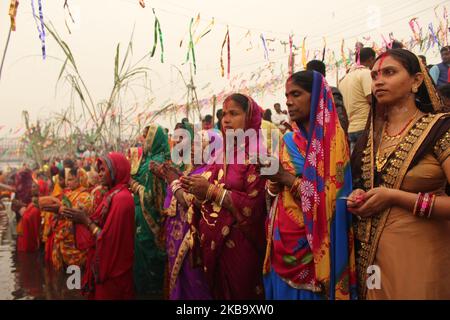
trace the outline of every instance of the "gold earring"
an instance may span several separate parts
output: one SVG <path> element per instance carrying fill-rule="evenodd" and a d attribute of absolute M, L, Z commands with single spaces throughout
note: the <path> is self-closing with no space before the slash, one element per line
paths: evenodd
<path fill-rule="evenodd" d="M 418 92 L 418 88 L 417 87 L 413 87 L 412 90 L 413 93 L 417 93 Z"/>

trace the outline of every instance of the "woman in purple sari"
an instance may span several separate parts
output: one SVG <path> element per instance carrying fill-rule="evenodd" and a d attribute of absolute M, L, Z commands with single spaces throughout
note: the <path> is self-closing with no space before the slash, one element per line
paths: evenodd
<path fill-rule="evenodd" d="M 185 193 L 181 187 L 180 179 L 180 174 L 175 168 L 171 167 L 167 164 L 151 164 L 152 170 L 154 174 L 166 180 L 168 185 L 167 194 L 164 205 L 164 214 L 166 218 L 164 226 L 166 248 L 168 256 L 168 276 L 169 300 L 208 300 L 212 299 L 203 270 L 197 261 L 195 261 L 192 249 L 194 241 L 195 230 L 190 227 L 193 213 L 191 208 L 193 197 L 191 194 Z M 186 176 L 199 175 L 204 173 L 207 166 L 206 162 L 194 163 L 194 151 L 199 151 L 194 148 L 193 130 L 188 130 L 191 143 L 191 163 L 182 174 Z M 200 131 L 199 136 L 201 144 L 202 153 L 209 144 L 210 136 L 207 131 Z M 211 129 L 211 135 L 215 133 Z"/>
<path fill-rule="evenodd" d="M 199 252 L 207 280 L 214 299 L 253 300 L 264 298 L 262 282 L 262 267 L 265 246 L 264 225 L 266 215 L 265 196 L 264 192 L 265 180 L 260 176 L 257 164 L 251 164 L 249 160 L 254 156 L 259 144 L 259 132 L 262 116 L 262 109 L 250 98 L 240 94 L 233 94 L 224 101 L 223 107 L 222 132 L 226 136 L 227 142 L 224 154 L 228 160 L 234 156 L 234 161 L 228 161 L 209 165 L 205 172 L 201 175 L 193 175 L 181 178 L 183 189 L 194 195 L 195 199 L 193 225 L 198 232 Z M 233 130 L 237 133 L 242 130 L 249 134 L 254 129 L 256 141 L 251 139 L 237 139 L 238 143 L 234 143 L 235 136 L 229 135 Z M 244 161 L 239 161 L 242 155 L 245 156 Z"/>

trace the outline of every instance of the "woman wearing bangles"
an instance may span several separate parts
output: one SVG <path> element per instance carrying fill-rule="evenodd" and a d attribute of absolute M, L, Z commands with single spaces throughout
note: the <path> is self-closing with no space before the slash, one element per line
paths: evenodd
<path fill-rule="evenodd" d="M 76 242 L 78 247 L 88 250 L 85 274 L 83 278 L 83 293 L 87 294 L 89 299 L 100 300 L 126 300 L 134 298 L 133 268 L 135 227 L 134 216 L 134 205 L 133 198 L 128 188 L 128 184 L 130 177 L 130 164 L 123 154 L 111 152 L 105 157 L 97 159 L 97 166 L 101 182 L 108 190 L 90 218 L 87 212 L 76 209 L 65 208 L 63 214 L 77 224 L 76 233 Z"/>
<path fill-rule="evenodd" d="M 357 253 L 357 264 L 360 283 L 360 295 L 362 299 L 450 299 L 450 198 L 445 195 L 445 187 L 450 180 L 450 114 L 436 113 L 441 106 L 437 93 L 425 67 L 412 52 L 402 49 L 392 49 L 379 56 L 372 70 L 372 90 L 374 97 L 373 108 L 365 136 L 360 140 L 354 154 L 353 167 L 355 190 L 349 198 L 348 205 L 353 213 L 359 217 L 356 234 L 360 244 Z M 380 283 L 367 278 L 372 274 L 367 269 L 373 265 L 378 266 Z"/>
<path fill-rule="evenodd" d="M 168 262 L 169 300 L 207 300 L 211 299 L 209 288 L 204 275 L 203 269 L 198 262 L 194 253 L 193 248 L 194 240 L 197 234 L 197 230 L 192 226 L 193 210 L 192 206 L 194 199 L 193 195 L 184 192 L 181 186 L 179 171 L 166 163 L 158 165 L 151 162 L 152 173 L 165 180 L 168 186 L 166 199 L 164 206 L 164 215 L 166 216 L 164 228 L 166 245 L 168 257 Z M 215 139 L 220 138 L 213 130 L 196 133 L 200 136 L 201 146 L 201 150 L 195 149 L 193 131 L 189 131 L 189 135 L 191 143 L 191 165 L 187 166 L 184 176 L 200 175 L 204 173 L 207 167 L 207 163 L 213 161 L 214 153 L 209 159 L 205 159 L 202 163 L 195 163 L 194 158 L 194 152 L 204 154 L 210 142 L 210 135 L 215 134 Z"/>
<path fill-rule="evenodd" d="M 267 299 L 287 300 L 356 299 L 356 274 L 351 216 L 346 207 L 346 201 L 338 198 L 349 196 L 352 187 L 349 148 L 346 135 L 340 125 L 330 88 L 321 74 L 311 71 L 302 71 L 293 74 L 286 82 L 286 102 L 294 131 L 284 134 L 280 147 L 280 164 L 278 173 L 270 177 L 267 186 L 268 192 L 274 199 L 268 220 L 266 259 L 264 265 L 264 282 Z"/>
<path fill-rule="evenodd" d="M 266 181 L 259 175 L 257 164 L 249 164 L 249 156 L 255 155 L 255 148 L 259 143 L 259 132 L 262 116 L 262 110 L 252 99 L 241 94 L 233 94 L 225 99 L 223 106 L 222 131 L 224 135 L 229 130 L 256 130 L 256 143 L 249 144 L 248 138 L 240 147 L 230 143 L 235 149 L 229 151 L 229 156 L 245 155 L 245 163 L 237 164 L 233 161 L 223 161 L 210 165 L 202 175 L 194 175 L 180 178 L 183 189 L 196 197 L 194 208 L 193 224 L 198 231 L 199 241 L 199 249 L 204 271 L 210 288 L 211 293 L 214 299 L 248 299 L 252 300 L 264 298 L 261 273 L 265 247 L 264 234 L 264 224 L 266 213 L 264 185 Z"/>

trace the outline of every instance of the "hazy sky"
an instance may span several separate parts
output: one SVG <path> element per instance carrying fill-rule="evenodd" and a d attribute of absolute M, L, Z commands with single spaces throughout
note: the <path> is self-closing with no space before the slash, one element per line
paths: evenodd
<path fill-rule="evenodd" d="M 294 42 L 299 47 L 303 37 L 307 36 L 307 48 L 311 50 L 321 49 L 323 45 L 322 37 L 326 36 L 328 46 L 338 49 L 343 37 L 350 48 L 356 40 L 368 35 L 381 45 L 381 36 L 393 31 L 396 38 L 410 37 L 410 30 L 408 24 L 410 18 L 417 16 L 424 29 L 430 21 L 437 25 L 433 9 L 436 5 L 449 5 L 450 1 L 426 0 L 419 1 L 355 0 L 334 1 L 328 0 L 305 1 L 293 0 L 266 1 L 246 0 L 202 0 L 164 0 L 146 1 L 147 7 L 143 10 L 136 0 L 68 0 L 76 21 L 70 35 L 65 26 L 65 13 L 63 9 L 64 0 L 42 0 L 44 16 L 54 24 L 58 32 L 71 48 L 81 72 L 96 102 L 107 99 L 113 83 L 115 46 L 120 42 L 124 48 L 134 27 L 134 60 L 138 60 L 152 49 L 153 43 L 153 26 L 154 20 L 151 7 L 155 8 L 161 24 L 165 48 L 165 64 L 159 62 L 159 46 L 155 58 L 146 60 L 146 66 L 152 69 L 151 83 L 153 92 L 145 94 L 136 90 L 136 97 L 131 94 L 127 97 L 125 109 L 136 103 L 142 104 L 152 98 L 156 98 L 149 110 L 156 110 L 169 101 L 180 103 L 184 101 L 185 88 L 179 74 L 171 65 L 178 66 L 186 76 L 189 70 L 188 65 L 183 65 L 187 51 L 186 42 L 180 49 L 179 44 L 188 30 L 190 18 L 200 13 L 202 20 L 198 30 L 203 29 L 214 16 L 216 23 L 211 32 L 196 45 L 196 55 L 198 68 L 195 80 L 201 97 L 226 87 L 227 79 L 220 76 L 220 53 L 222 43 L 228 23 L 231 37 L 231 76 L 242 73 L 249 74 L 256 69 L 267 65 L 259 34 L 263 33 L 266 38 L 287 41 L 290 32 L 295 33 Z M 0 133 L 0 137 L 7 137 L 9 128 L 15 130 L 22 125 L 22 110 L 28 110 L 33 121 L 46 118 L 66 108 L 70 102 L 70 88 L 62 83 L 56 91 L 56 83 L 64 55 L 51 37 L 47 36 L 47 50 L 49 57 L 43 62 L 36 25 L 31 13 L 30 0 L 20 0 L 17 21 L 17 30 L 12 35 L 0 84 L 0 126 L 6 126 Z M 9 24 L 8 9 L 10 0 L 2 0 L 0 4 L 0 54 L 3 54 Z M 287 66 L 287 56 L 279 43 L 269 53 L 269 60 Z M 284 105 L 283 90 L 275 94 L 261 97 L 259 102 L 265 107 L 272 106 L 277 100 Z M 429 51 L 428 56 L 429 62 L 439 62 L 437 51 Z M 243 37 L 250 28 L 253 49 L 247 51 L 249 40 Z M 202 90 L 208 83 L 212 84 L 206 89 Z"/>

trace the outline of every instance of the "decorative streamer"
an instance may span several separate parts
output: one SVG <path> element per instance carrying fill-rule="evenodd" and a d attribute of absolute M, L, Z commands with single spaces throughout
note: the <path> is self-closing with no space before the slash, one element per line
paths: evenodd
<path fill-rule="evenodd" d="M 42 0 L 38 0 L 39 19 L 40 21 L 38 23 L 36 16 L 34 1 L 35 0 L 31 0 L 32 11 L 34 19 L 35 19 L 39 35 L 42 45 L 42 53 L 43 59 L 46 59 L 46 55 L 45 38 L 46 35 L 45 32 L 44 20 L 42 8 Z M 39 23 L 40 22 L 40 25 L 39 27 Z"/>
<path fill-rule="evenodd" d="M 213 17 L 211 21 L 209 24 L 208 24 L 196 39 L 195 44 L 198 44 L 199 40 L 201 39 L 212 31 L 212 29 L 215 23 L 215 19 Z"/>
<path fill-rule="evenodd" d="M 430 39 L 431 37 L 433 44 L 433 48 L 434 46 L 434 44 L 438 44 L 438 45 L 440 49 L 440 44 L 439 40 L 434 31 L 433 24 L 431 23 L 429 23 Z"/>
<path fill-rule="evenodd" d="M 308 37 L 304 37 L 303 39 L 302 48 L 302 64 L 304 69 L 306 69 L 307 62 L 306 49 L 306 38 Z"/>
<path fill-rule="evenodd" d="M 448 37 L 449 29 L 448 14 L 447 9 L 448 8 L 444 7 L 444 13 L 443 13 L 445 24 L 444 41 L 445 39 L 444 45 L 447 46 L 448 46 Z"/>
<path fill-rule="evenodd" d="M 231 46 L 230 40 L 230 36 L 228 28 L 228 25 L 227 27 L 227 54 L 228 52 L 227 56 L 228 60 L 227 73 L 227 77 L 229 80 L 230 76 L 230 71 L 231 65 L 230 67 L 231 57 L 231 50 L 230 46 Z"/>
<path fill-rule="evenodd" d="M 159 20 L 153 7 L 152 10 L 155 18 L 154 29 L 154 45 L 152 49 L 151 56 L 152 57 L 154 56 L 158 42 L 158 37 L 159 39 L 161 50 L 161 55 L 160 60 L 161 58 L 161 63 L 164 63 L 164 48 L 163 37 L 161 29 Z"/>
<path fill-rule="evenodd" d="M 189 29 L 184 35 L 181 41 L 180 42 L 179 46 L 182 47 L 184 40 L 185 39 L 187 34 L 189 34 L 192 36 L 195 34 L 197 27 L 200 21 L 200 13 L 198 13 L 194 23 L 193 17 L 191 20 L 191 24 Z"/>
<path fill-rule="evenodd" d="M 189 30 L 189 42 L 187 55 L 186 60 L 187 63 L 190 59 L 191 54 L 192 56 L 192 60 L 194 67 L 194 74 L 196 74 L 196 64 L 195 49 L 193 39 L 193 34 L 192 30 L 194 22 L 194 18 L 191 18 L 191 20 Z M 199 16 L 196 18 L 199 19 Z"/>
<path fill-rule="evenodd" d="M 269 56 L 268 51 L 266 40 L 263 34 L 260 34 L 260 37 L 262 41 L 264 50 L 264 56 L 265 60 L 269 60 Z"/>
<path fill-rule="evenodd" d="M 11 0 L 10 4 L 9 13 L 11 24 L 11 29 L 12 31 L 16 31 L 16 19 L 19 2 L 18 0 Z"/>
<path fill-rule="evenodd" d="M 221 57 L 220 61 L 221 67 L 221 76 L 224 77 L 224 72 L 225 72 L 224 68 L 223 53 L 225 45 L 226 43 L 227 45 L 228 55 L 228 65 L 227 69 L 228 77 L 229 79 L 230 73 L 230 44 L 229 29 L 227 25 L 227 31 L 224 38 L 222 45 L 221 52 Z"/>

